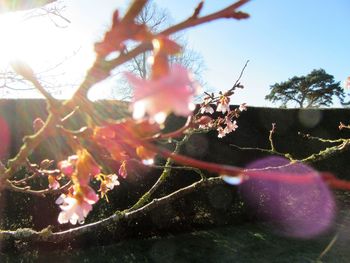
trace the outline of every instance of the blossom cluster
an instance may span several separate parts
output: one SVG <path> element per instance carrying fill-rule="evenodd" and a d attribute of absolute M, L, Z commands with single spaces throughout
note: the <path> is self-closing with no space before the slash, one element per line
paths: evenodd
<path fill-rule="evenodd" d="M 118 177 L 115 175 L 105 175 L 101 174 L 101 170 L 97 163 L 86 149 L 77 150 L 77 155 L 69 156 L 67 160 L 62 161 L 57 165 L 63 175 L 71 180 L 73 184 L 68 190 L 66 194 L 61 194 L 60 197 L 56 200 L 56 204 L 60 205 L 61 211 L 58 218 L 60 224 L 69 222 L 73 224 L 80 223 L 80 224 L 84 222 L 85 218 L 92 209 L 92 205 L 96 203 L 99 199 L 99 198 L 94 189 L 89 186 L 90 181 L 94 178 L 101 180 L 101 186 L 100 190 L 103 198 L 107 191 L 113 189 L 115 185 L 119 185 Z"/>
<path fill-rule="evenodd" d="M 241 112 L 246 111 L 247 107 L 246 103 L 242 103 L 239 107 L 233 110 L 230 109 L 230 96 L 222 94 L 217 98 L 215 98 L 214 95 L 209 95 L 204 98 L 204 102 L 199 106 L 201 106 L 200 111 L 201 114 L 205 114 L 207 117 L 203 118 L 203 116 L 201 117 L 204 121 L 198 126 L 203 129 L 216 129 L 218 133 L 218 138 L 222 138 L 228 134 L 234 131 L 238 128 L 237 121 L 236 119 L 239 118 Z M 211 104 L 215 102 L 216 100 L 216 112 L 220 112 L 225 116 L 220 118 L 220 116 L 215 119 L 207 116 L 213 115 L 215 111 L 213 107 L 215 106 Z"/>
<path fill-rule="evenodd" d="M 246 105 L 242 104 L 238 109 L 231 110 L 229 104 L 233 89 L 216 97 L 212 94 L 205 98 L 199 111 L 195 111 L 194 97 L 198 95 L 201 88 L 189 70 L 180 64 L 172 64 L 169 58 L 182 52 L 182 47 L 170 37 L 171 32 L 155 33 L 144 24 L 139 24 L 134 13 L 145 4 L 135 1 L 133 6 L 125 16 L 121 17 L 118 11 L 114 12 L 111 28 L 105 34 L 101 41 L 95 44 L 96 64 L 89 72 L 97 81 L 107 77 L 111 71 L 105 71 L 99 66 L 111 63 L 109 58 L 116 55 L 124 59 L 129 56 L 127 48 L 128 43 L 140 44 L 140 48 L 149 48 L 152 53 L 151 73 L 148 79 L 143 79 L 127 72 L 123 74 L 133 89 L 133 96 L 130 107 L 132 117 L 120 120 L 102 120 L 94 121 L 93 116 L 89 116 L 92 121 L 79 133 L 68 133 L 66 127 L 62 128 L 71 139 L 67 140 L 71 147 L 73 154 L 57 164 L 58 171 L 48 174 L 48 186 L 51 191 L 62 192 L 56 202 L 62 208 L 58 218 L 59 223 L 83 223 L 94 205 L 100 198 L 104 198 L 108 201 L 108 192 L 116 188 L 120 184 L 119 179 L 125 179 L 128 175 L 131 162 L 137 161 L 144 165 L 152 165 L 156 155 L 162 152 L 154 141 L 182 136 L 190 129 L 217 129 L 219 139 L 239 128 L 236 120 L 241 112 L 246 110 Z M 170 134 L 164 134 L 165 121 L 171 113 L 189 120 L 184 127 Z M 112 160 L 119 165 L 114 174 L 103 174 L 103 165 L 98 164 L 103 158 Z M 35 132 L 39 132 L 46 127 L 42 120 L 37 120 L 33 123 Z M 94 151 L 86 147 L 84 140 L 90 141 L 95 147 Z M 216 104 L 216 111 L 221 112 L 222 116 L 214 117 L 213 103 Z M 99 182 L 99 189 L 95 189 L 91 185 L 92 180 Z M 194 13 L 193 20 L 199 14 L 202 3 Z M 68 185 L 61 186 L 62 181 L 69 181 Z M 88 131 L 83 137 L 78 135 L 84 131 Z M 35 79 L 34 73 L 30 73 L 30 79 Z M 100 157 L 97 148 L 104 152 Z M 241 13 L 237 19 L 244 18 Z"/>

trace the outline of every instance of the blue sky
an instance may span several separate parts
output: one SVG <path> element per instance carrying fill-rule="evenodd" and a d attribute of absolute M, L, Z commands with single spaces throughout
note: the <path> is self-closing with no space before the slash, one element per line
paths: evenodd
<path fill-rule="evenodd" d="M 251 60 L 242 79 L 245 89 L 239 91 L 234 95 L 232 103 L 237 104 L 245 102 L 249 105 L 266 106 L 274 106 L 263 99 L 269 92 L 269 86 L 277 82 L 284 81 L 296 75 L 305 75 L 314 69 L 323 68 L 330 74 L 334 75 L 337 81 L 344 81 L 350 74 L 350 28 L 350 0 L 253 0 L 240 9 L 250 14 L 250 19 L 238 21 L 231 19 L 224 19 L 187 30 L 186 35 L 191 47 L 197 51 L 203 56 L 207 70 L 203 76 L 208 88 L 218 91 L 230 88 L 238 76 L 246 60 Z M 75 50 L 79 50 L 79 54 L 75 56 L 65 77 L 70 80 L 76 75 L 82 75 L 92 62 L 93 58 L 92 46 L 94 41 L 101 35 L 103 30 L 108 28 L 113 10 L 118 7 L 123 11 L 129 1 L 125 0 L 60 0 L 66 7 L 64 15 L 73 22 L 63 29 L 43 29 L 42 38 L 37 44 L 31 44 L 39 50 L 37 55 L 33 50 L 29 52 L 35 59 L 34 64 L 46 65 L 51 53 L 55 59 L 64 54 L 68 56 Z M 175 22 L 180 21 L 191 15 L 199 0 L 153 0 L 159 7 L 167 9 Z M 234 2 L 227 0 L 206 0 L 202 14 L 213 12 Z M 102 85 L 111 87 L 114 83 L 102 83 L 97 93 L 103 95 Z M 32 25 L 39 31 L 42 26 L 47 25 L 47 21 Z M 29 42 L 27 38 L 22 41 Z M 52 51 L 46 47 L 52 47 Z"/>
<path fill-rule="evenodd" d="M 253 0 L 240 9 L 248 13 L 252 16 L 247 20 L 238 21 L 222 20 L 188 31 L 189 42 L 204 56 L 208 68 L 207 77 L 208 85 L 220 90 L 230 87 L 247 59 L 251 60 L 242 80 L 246 87 L 244 91 L 240 91 L 234 99 L 239 103 L 244 101 L 251 105 L 272 105 L 264 100 L 264 96 L 269 92 L 269 86 L 277 82 L 281 82 L 293 76 L 308 74 L 312 69 L 323 68 L 330 74 L 334 75 L 337 81 L 343 81 L 350 73 L 350 54 L 349 50 L 350 44 L 350 1 L 344 0 L 295 0 L 291 1 L 285 0 L 278 1 L 272 0 Z M 170 9 L 175 19 L 182 19 L 198 1 L 171 1 L 159 0 L 159 5 Z M 220 1 L 206 1 L 205 13 L 227 5 L 233 1 L 222 0 Z"/>

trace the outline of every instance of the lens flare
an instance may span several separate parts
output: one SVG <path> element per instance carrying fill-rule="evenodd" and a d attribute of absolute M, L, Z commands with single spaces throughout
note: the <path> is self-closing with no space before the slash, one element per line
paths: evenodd
<path fill-rule="evenodd" d="M 10 133 L 8 125 L 5 119 L 1 116 L 0 117 L 0 159 L 7 159 L 9 155 L 9 152 L 8 152 L 10 144 Z"/>
<path fill-rule="evenodd" d="M 303 238 L 311 238 L 325 231 L 331 226 L 335 216 L 335 202 L 330 191 L 317 172 L 307 165 L 300 163 L 290 163 L 289 160 L 279 157 L 269 157 L 252 163 L 246 168 L 255 169 L 266 168 L 266 172 L 283 177 L 285 174 L 299 176 L 307 175 L 309 179 L 302 183 L 299 180 L 294 183 L 291 181 L 258 179 L 257 177 L 252 178 L 242 183 L 240 187 L 242 195 L 255 215 L 259 218 L 271 224 L 273 230 L 280 234 L 292 237 Z M 309 175 L 313 175 L 311 181 Z"/>

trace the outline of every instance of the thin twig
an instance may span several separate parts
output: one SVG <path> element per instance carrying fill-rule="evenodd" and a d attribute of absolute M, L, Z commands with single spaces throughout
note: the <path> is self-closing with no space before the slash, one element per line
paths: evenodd
<path fill-rule="evenodd" d="M 41 190 L 32 190 L 29 186 L 23 187 L 19 187 L 15 185 L 10 181 L 8 180 L 6 185 L 7 189 L 9 189 L 13 191 L 18 192 L 35 195 L 38 196 L 45 197 L 46 194 L 53 194 L 60 193 L 66 190 L 72 185 L 72 181 L 67 182 L 66 184 L 57 189 L 51 189 L 49 188 Z"/>
<path fill-rule="evenodd" d="M 249 62 L 249 60 L 247 60 L 244 66 L 241 71 L 239 76 L 235 82 L 233 86 L 229 91 L 233 91 L 239 84 L 242 77 L 247 66 Z"/>
<path fill-rule="evenodd" d="M 337 240 L 339 235 L 339 233 L 337 233 L 331 240 L 329 243 L 319 256 L 318 258 L 319 262 L 330 250 L 333 246 Z"/>

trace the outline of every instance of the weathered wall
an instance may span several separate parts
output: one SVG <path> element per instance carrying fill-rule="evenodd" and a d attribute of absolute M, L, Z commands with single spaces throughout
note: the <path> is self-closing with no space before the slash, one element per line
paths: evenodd
<path fill-rule="evenodd" d="M 342 137 L 349 137 L 350 131 L 337 129 L 340 121 L 346 123 L 350 122 L 350 109 L 301 110 L 297 109 L 278 109 L 250 107 L 247 112 L 243 112 L 238 121 L 239 130 L 219 140 L 215 131 L 205 134 L 194 134 L 183 148 L 182 153 L 208 161 L 239 166 L 244 166 L 251 161 L 266 155 L 266 153 L 250 150 L 239 150 L 230 144 L 234 144 L 243 147 L 269 148 L 268 134 L 272 123 L 276 123 L 277 127 L 274 137 L 275 146 L 278 151 L 285 153 L 287 152 L 298 158 L 302 158 L 319 151 L 329 145 L 315 141 L 307 140 L 298 135 L 298 131 L 316 136 L 334 139 Z M 46 199 L 5 192 L 1 195 L 0 210 L 2 214 L 0 228 L 15 228 L 19 226 L 27 226 L 41 229 L 49 224 L 57 226 L 57 216 L 60 210 L 54 203 L 56 196 Z M 21 139 L 25 135 L 32 134 L 32 121 L 38 117 L 44 118 L 47 114 L 44 100 L 1 100 L 0 105 L 1 131 L 6 130 L 6 124 L 9 129 L 9 147 L 2 154 L 3 162 L 7 158 L 15 155 L 22 143 Z M 135 174 L 122 181 L 120 186 L 109 195 L 110 203 L 100 202 L 99 206 L 91 216 L 91 220 L 109 215 L 118 209 L 123 209 L 134 203 L 155 181 L 160 174 L 160 170 L 152 170 L 148 168 L 135 167 Z M 342 178 L 350 178 L 348 171 L 350 170 L 349 153 L 345 152 L 321 162 L 313 164 L 317 169 L 330 171 Z M 181 171 L 175 171 L 170 180 L 158 191 L 158 195 L 188 184 L 197 179 L 196 175 Z M 58 152 L 60 147 L 64 148 L 63 158 L 66 150 L 60 138 L 53 138 L 50 143 L 45 142 L 32 158 L 39 160 L 48 156 L 52 158 Z M 125 113 L 126 106 L 120 107 L 120 103 L 114 102 L 104 102 L 96 105 L 96 109 L 106 116 L 118 116 Z M 222 187 L 204 194 L 207 199 L 201 194 L 194 203 L 209 199 L 209 204 L 212 196 L 219 196 L 219 193 L 225 193 L 223 200 L 235 201 L 236 194 Z M 214 208 L 218 215 L 217 219 L 224 218 L 230 206 Z M 184 120 L 176 119 L 171 120 L 169 126 L 178 125 Z M 70 124 L 77 127 L 80 121 L 78 116 Z M 5 148 L 6 141 L 3 136 L 0 142 L 0 147 Z M 178 207 L 173 209 L 182 209 Z"/>

